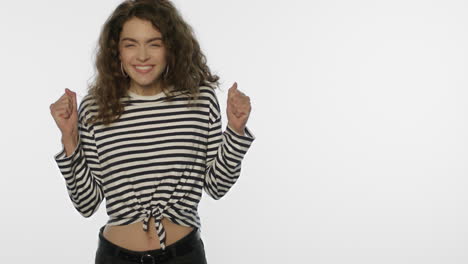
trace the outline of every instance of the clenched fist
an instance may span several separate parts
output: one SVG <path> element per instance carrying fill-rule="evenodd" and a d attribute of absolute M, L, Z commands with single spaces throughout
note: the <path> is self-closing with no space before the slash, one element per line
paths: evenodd
<path fill-rule="evenodd" d="M 62 134 L 62 140 L 66 139 L 67 140 L 72 139 L 76 140 L 78 136 L 78 115 L 77 104 L 76 93 L 66 88 L 64 94 L 54 103 L 50 105 L 50 112 Z"/>
<path fill-rule="evenodd" d="M 240 135 L 244 135 L 244 130 L 251 111 L 250 97 L 247 96 L 242 92 L 237 89 L 237 83 L 235 82 L 233 86 L 228 90 L 227 108 L 228 126 L 229 126 Z"/>

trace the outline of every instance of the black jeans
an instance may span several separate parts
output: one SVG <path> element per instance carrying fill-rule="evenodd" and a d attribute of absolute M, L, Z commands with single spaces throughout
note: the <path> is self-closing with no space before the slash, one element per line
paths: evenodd
<path fill-rule="evenodd" d="M 199 230 L 196 228 L 190 233 L 173 244 L 166 246 L 166 252 L 179 252 L 183 249 L 182 253 L 175 253 L 175 256 L 169 254 L 159 257 L 163 249 L 159 249 L 147 251 L 133 251 L 114 244 L 108 240 L 103 235 L 103 231 L 105 226 L 101 226 L 99 233 L 99 240 L 95 258 L 95 264 L 133 264 L 137 263 L 164 264 L 207 264 L 204 247 L 204 243 L 199 235 Z M 148 253 L 156 257 L 146 256 L 140 259 L 140 255 L 144 255 Z M 119 252 L 117 254 L 111 252 Z M 132 260 L 131 261 L 129 256 L 131 256 Z"/>

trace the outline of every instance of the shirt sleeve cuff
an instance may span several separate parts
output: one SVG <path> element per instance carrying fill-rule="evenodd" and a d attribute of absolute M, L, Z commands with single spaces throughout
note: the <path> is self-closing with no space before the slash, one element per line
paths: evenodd
<path fill-rule="evenodd" d="M 64 146 L 62 142 L 62 147 L 61 151 L 55 154 L 54 157 L 57 162 L 64 162 L 74 160 L 77 155 L 78 155 L 78 151 L 81 145 L 81 139 L 79 134 L 78 137 L 78 143 L 75 149 L 71 155 L 67 157 L 66 155 L 66 151 Z"/>
<path fill-rule="evenodd" d="M 242 135 L 238 133 L 228 125 L 227 124 L 226 130 L 229 134 L 242 140 L 245 141 L 251 142 L 255 140 L 256 137 L 255 136 L 246 125 L 244 132 L 246 134 Z"/>

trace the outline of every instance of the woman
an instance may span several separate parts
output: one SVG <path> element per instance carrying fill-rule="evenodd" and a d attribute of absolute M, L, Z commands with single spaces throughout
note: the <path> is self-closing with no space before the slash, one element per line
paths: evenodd
<path fill-rule="evenodd" d="M 85 217 L 89 217 L 95 213 L 105 197 L 109 220 L 99 231 L 99 242 L 96 254 L 96 263 L 206 263 L 204 247 L 200 234 L 201 224 L 197 209 L 203 190 L 216 200 L 222 198 L 240 176 L 241 161 L 255 138 L 246 125 L 251 109 L 250 98 L 238 90 L 236 83 L 229 89 L 227 107 L 228 125 L 223 133 L 221 129 L 221 113 L 215 90 L 219 77 L 211 74 L 209 67 L 190 26 L 185 23 L 176 9 L 169 1 L 159 0 L 126 0 L 116 8 L 102 28 L 96 60 L 97 76 L 78 108 L 75 93 L 67 89 L 63 95 L 50 106 L 51 113 L 62 134 L 62 150 L 54 156 L 64 178 L 70 198 L 75 208 Z"/>

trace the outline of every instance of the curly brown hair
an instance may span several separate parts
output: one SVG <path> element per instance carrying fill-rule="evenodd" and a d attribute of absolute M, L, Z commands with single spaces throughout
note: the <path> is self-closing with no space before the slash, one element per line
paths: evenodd
<path fill-rule="evenodd" d="M 166 51 L 166 60 L 170 70 L 167 74 L 161 76 L 161 86 L 167 100 L 171 100 L 178 93 L 182 92 L 190 95 L 191 100 L 198 98 L 200 86 L 208 86 L 214 89 L 219 86 L 219 77 L 212 74 L 207 64 L 206 58 L 200 48 L 199 44 L 194 35 L 192 27 L 186 23 L 172 3 L 167 0 L 128 0 L 121 3 L 114 11 L 103 25 L 96 50 L 96 61 L 95 65 L 97 74 L 93 81 L 88 87 L 88 93 L 95 101 L 98 107 L 98 114 L 87 121 L 94 123 L 99 120 L 106 126 L 120 118 L 124 111 L 124 105 L 120 98 L 128 97 L 127 90 L 130 84 L 130 79 L 123 75 L 120 68 L 119 51 L 118 47 L 121 32 L 126 21 L 134 17 L 148 21 L 161 32 Z M 173 86 L 173 90 L 169 91 L 168 86 Z"/>

